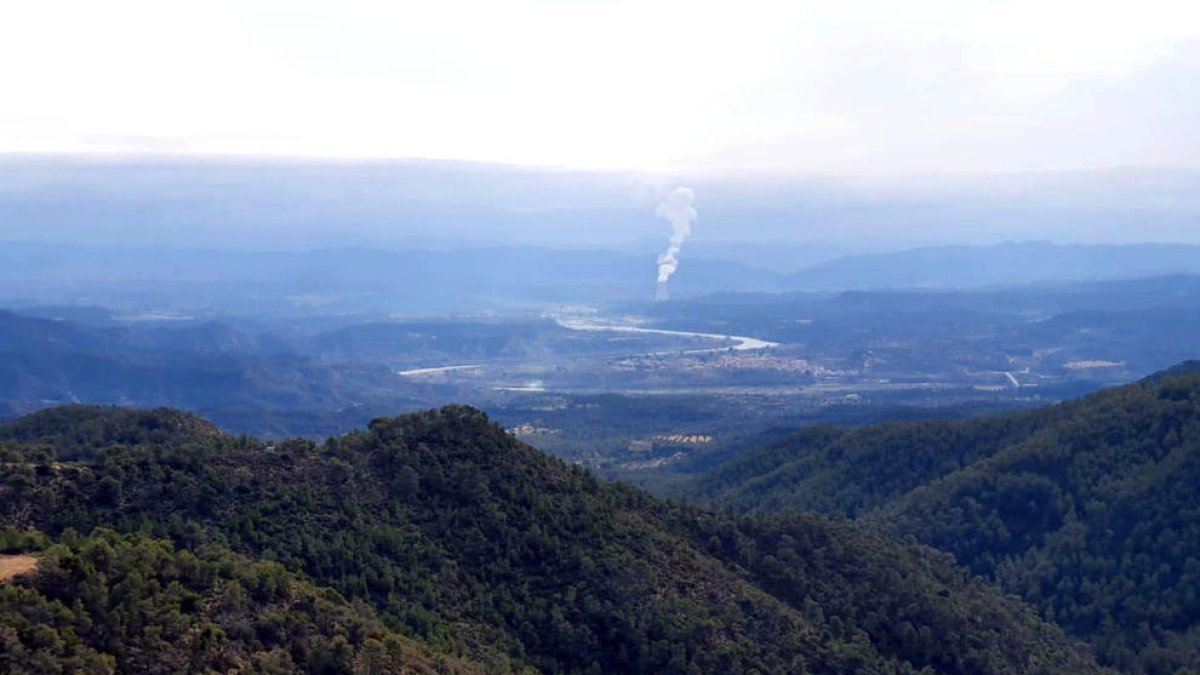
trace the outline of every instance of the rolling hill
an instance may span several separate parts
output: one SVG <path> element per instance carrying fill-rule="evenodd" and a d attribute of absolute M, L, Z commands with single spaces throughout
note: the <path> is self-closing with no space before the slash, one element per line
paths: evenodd
<path fill-rule="evenodd" d="M 1018 601 L 955 568 L 944 554 L 819 516 L 740 518 L 661 501 L 632 488 L 606 483 L 518 442 L 473 408 L 449 408 L 371 422 L 368 429 L 318 443 L 297 440 L 271 444 L 196 432 L 172 413 L 74 410 L 27 419 L 1 430 L 5 469 L 0 498 L 0 525 L 60 542 L 58 556 L 82 555 L 77 533 L 88 533 L 115 550 L 153 548 L 161 556 L 204 555 L 216 546 L 248 561 L 328 587 L 335 617 L 344 597 L 371 627 L 377 623 L 424 659 L 464 658 L 490 672 L 827 673 L 1101 673 L 1090 656 Z M 86 461 L 54 460 L 55 439 L 92 437 L 62 429 L 64 417 L 104 431 L 92 452 L 70 451 Z M 118 660 L 157 647 L 151 631 L 126 632 L 95 649 Z M 229 646 L 237 654 L 285 650 L 296 660 L 324 644 L 319 620 L 311 649 L 288 631 L 261 647 Z M 214 621 L 206 601 L 176 606 L 188 626 Z M 35 575 L 33 585 L 43 597 L 16 598 L 10 612 L 28 615 L 25 603 L 53 602 Z M 91 614 L 94 625 L 121 626 L 124 614 Z M 385 635 L 343 646 L 342 651 L 375 650 Z M 127 540 L 94 528 L 106 528 L 136 537 Z M 158 435 L 138 431 L 149 426 L 167 430 Z M 224 627 L 212 640 L 232 639 Z M 35 638 L 17 632 L 23 646 Z M 274 595 L 259 599 L 271 608 Z"/>
<path fill-rule="evenodd" d="M 800 510 L 857 518 L 893 535 L 911 538 L 952 554 L 960 564 L 1023 597 L 1072 634 L 1095 642 L 1102 661 L 1134 673 L 1171 673 L 1200 664 L 1200 503 L 1200 364 L 1188 363 L 1140 382 L 1037 411 L 964 421 L 890 424 L 853 429 L 818 428 L 805 430 L 733 459 L 698 479 L 691 487 L 691 496 L 745 512 L 772 513 Z"/>
<path fill-rule="evenodd" d="M 193 552 L 174 549 L 169 542 L 97 529 L 89 537 L 68 534 L 60 544 L 38 551 L 36 568 L 0 585 L 0 668 L 9 673 L 71 673 L 297 672 L 382 672 L 426 675 L 485 673 L 478 664 L 432 652 L 428 647 L 398 635 L 330 589 L 319 588 L 271 562 L 253 562 L 217 546 Z M 20 533 L 0 531 L 0 538 L 11 547 Z"/>

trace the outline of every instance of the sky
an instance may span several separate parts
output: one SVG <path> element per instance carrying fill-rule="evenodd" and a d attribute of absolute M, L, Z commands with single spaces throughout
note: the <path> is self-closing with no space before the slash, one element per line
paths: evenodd
<path fill-rule="evenodd" d="M 790 174 L 985 174 L 1125 167 L 1196 168 L 1200 143 L 1200 2 L 1171 0 L 1004 0 L 775 2 L 539 1 L 339 2 L 219 0 L 201 2 L 41 0 L 7 5 L 0 30 L 0 153 L 133 153 L 271 155 L 349 158 L 430 158 L 589 169 L 710 172 L 757 171 Z"/>

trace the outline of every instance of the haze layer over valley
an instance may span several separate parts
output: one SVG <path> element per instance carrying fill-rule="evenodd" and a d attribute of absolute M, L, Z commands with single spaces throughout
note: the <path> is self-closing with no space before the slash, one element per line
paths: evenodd
<path fill-rule="evenodd" d="M 366 675 L 1200 675 L 1200 96 L 1200 5 L 1183 0 L 910 0 L 687 2 L 683 0 L 443 0 L 439 2 L 44 0 L 5 7 L 0 33 L 0 673 Z"/>
<path fill-rule="evenodd" d="M 1200 246 L 1186 243 L 1120 243 L 1099 229 L 1073 230 L 1072 222 L 1101 222 L 1114 231 L 1136 217 L 1145 239 L 1168 238 L 1195 214 L 1187 173 L 1119 172 L 965 180 L 919 189 L 900 181 L 768 181 L 692 176 L 683 205 L 664 210 L 674 187 L 638 175 L 443 163 L 357 163 L 24 157 L 0 165 L 6 242 L 0 252 L 0 326 L 6 358 L 0 383 L 0 414 L 13 416 L 55 404 L 77 402 L 181 407 L 202 413 L 231 430 L 273 435 L 337 433 L 382 414 L 464 402 L 480 406 L 533 444 L 602 471 L 640 479 L 733 447 L 773 426 L 957 416 L 1034 406 L 1143 376 L 1192 356 L 1200 275 Z M 995 241 L 989 223 L 1011 238 L 1052 233 L 1065 242 Z M 907 208 L 930 214 L 920 229 L 901 227 Z M 977 229 L 950 229 L 946 222 L 969 211 Z M 1127 196 L 1100 211 L 1094 196 L 1102 192 Z"/>

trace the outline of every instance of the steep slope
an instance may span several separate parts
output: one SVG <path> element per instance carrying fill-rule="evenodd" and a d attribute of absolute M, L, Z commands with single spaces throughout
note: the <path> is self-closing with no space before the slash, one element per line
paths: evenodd
<path fill-rule="evenodd" d="M 1070 632 L 1097 640 L 1104 659 L 1125 669 L 1137 668 L 1152 672 L 1171 672 L 1180 667 L 1200 668 L 1200 499 L 1200 375 L 1194 374 L 1126 387 L 1092 399 L 1069 420 L 1031 436 L 993 456 L 902 498 L 871 517 L 893 532 L 909 534 L 949 552 L 974 571 L 996 578 L 1008 589 L 1024 596 Z"/>
<path fill-rule="evenodd" d="M 276 563 L 251 562 L 218 548 L 206 547 L 196 554 L 174 550 L 168 542 L 98 530 L 88 537 L 67 534 L 64 543 L 40 553 L 36 569 L 0 587 L 0 668 L 5 672 L 49 673 L 54 672 L 105 673 L 297 672 L 316 673 L 382 672 L 397 673 L 483 673 L 482 669 L 461 660 L 436 655 L 416 642 L 391 633 L 362 608 L 354 608 L 336 593 L 301 580 Z"/>
<path fill-rule="evenodd" d="M 10 465 L 0 500 L 0 523 L 47 532 L 51 536 L 102 525 L 166 537 L 187 549 L 223 543 L 241 554 L 271 560 L 375 608 L 388 626 L 445 653 L 467 654 L 495 672 L 531 667 L 542 672 L 741 672 L 984 673 L 1099 672 L 1094 663 L 1022 604 L 967 576 L 940 554 L 816 517 L 746 520 L 660 502 L 634 489 L 604 484 L 511 438 L 476 410 L 452 408 L 373 422 L 368 430 L 314 444 L 297 440 L 268 447 L 214 444 L 210 447 L 125 446 L 100 451 L 93 462 L 47 466 L 45 459 Z"/>
<path fill-rule="evenodd" d="M 1040 411 L 955 423 L 881 426 L 849 431 L 813 429 L 732 461 L 698 482 L 694 493 L 743 510 L 760 511 L 800 508 L 860 517 L 881 529 L 917 540 L 953 554 L 958 562 L 1021 595 L 1071 633 L 1094 641 L 1104 661 L 1129 672 L 1170 673 L 1200 664 L 1200 489 L 1200 373 L 1193 362 L 1143 381 Z"/>
<path fill-rule="evenodd" d="M 738 455 L 697 479 L 687 495 L 744 511 L 773 512 L 784 510 L 814 511 L 851 517 L 874 510 L 917 488 L 972 464 L 1048 425 L 1072 415 L 1071 404 L 1007 416 L 987 417 L 961 422 L 898 422 L 852 429 L 816 427 L 793 433 L 762 448 Z"/>

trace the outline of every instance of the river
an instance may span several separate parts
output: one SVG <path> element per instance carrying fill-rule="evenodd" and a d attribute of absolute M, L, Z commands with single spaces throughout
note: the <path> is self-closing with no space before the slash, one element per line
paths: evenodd
<path fill-rule="evenodd" d="M 729 348 L 738 351 L 761 349 L 776 347 L 778 343 L 763 340 L 751 337 L 743 336 L 650 328 L 635 326 L 557 320 L 559 325 L 568 329 L 581 331 L 642 333 L 732 341 L 734 345 L 717 347 L 686 350 L 686 353 L 699 353 L 723 351 Z"/>

